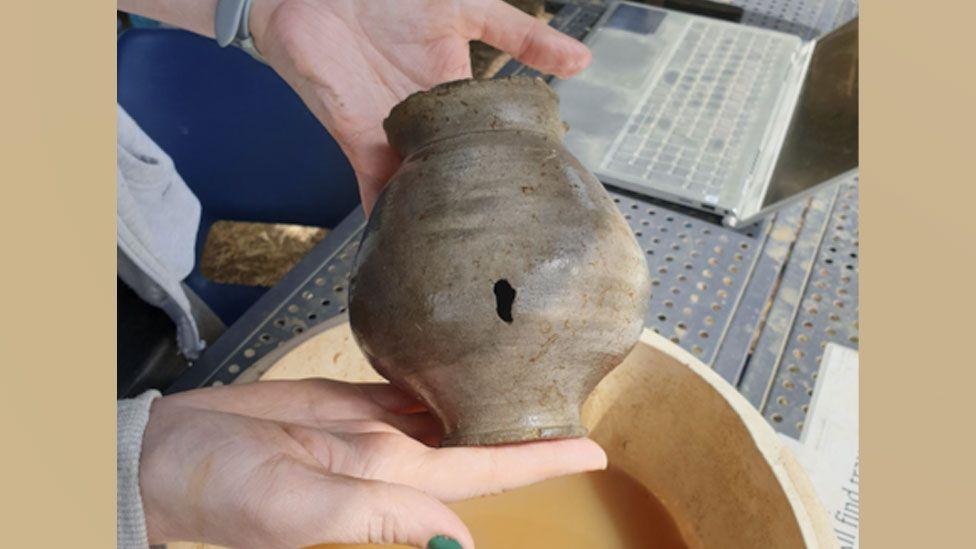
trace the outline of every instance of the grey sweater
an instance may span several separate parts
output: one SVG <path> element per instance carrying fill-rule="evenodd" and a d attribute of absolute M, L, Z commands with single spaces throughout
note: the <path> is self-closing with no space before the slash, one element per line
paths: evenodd
<path fill-rule="evenodd" d="M 157 390 L 150 390 L 133 399 L 117 400 L 117 548 L 122 549 L 143 549 L 148 547 L 147 533 L 139 482 L 139 467 L 143 437 L 149 418 L 150 407 L 154 399 L 161 395 Z"/>
<path fill-rule="evenodd" d="M 144 300 L 165 310 L 177 325 L 177 338 L 182 354 L 193 359 L 204 347 L 188 296 L 180 284 L 193 268 L 195 243 L 201 211 L 200 203 L 176 171 L 173 161 L 136 123 L 119 105 L 117 109 L 118 132 L 117 153 L 117 212 L 119 276 Z M 147 548 L 147 533 L 139 485 L 139 464 L 143 438 L 152 401 L 161 395 L 158 391 L 149 391 L 136 398 L 117 401 L 117 544 L 120 549 Z"/>

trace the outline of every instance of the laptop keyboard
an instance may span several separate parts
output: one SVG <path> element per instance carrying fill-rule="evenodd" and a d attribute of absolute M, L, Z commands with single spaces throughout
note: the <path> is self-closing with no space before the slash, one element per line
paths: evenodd
<path fill-rule="evenodd" d="M 623 175 L 659 182 L 702 193 L 707 200 L 718 195 L 727 178 L 725 168 L 741 162 L 747 136 L 762 115 L 761 102 L 767 95 L 775 72 L 769 68 L 782 59 L 784 45 L 781 38 L 763 33 L 742 32 L 741 28 L 727 28 L 723 25 L 708 25 L 697 21 L 692 23 L 659 79 L 639 105 L 606 157 L 605 168 Z"/>

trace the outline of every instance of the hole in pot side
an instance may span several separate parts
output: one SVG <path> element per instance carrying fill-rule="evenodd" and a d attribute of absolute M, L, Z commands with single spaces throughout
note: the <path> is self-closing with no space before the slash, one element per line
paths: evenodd
<path fill-rule="evenodd" d="M 494 292 L 496 299 L 496 312 L 500 319 L 507 323 L 513 322 L 512 312 L 512 308 L 516 295 L 516 290 L 512 287 L 508 281 L 504 279 L 500 279 L 494 283 Z"/>

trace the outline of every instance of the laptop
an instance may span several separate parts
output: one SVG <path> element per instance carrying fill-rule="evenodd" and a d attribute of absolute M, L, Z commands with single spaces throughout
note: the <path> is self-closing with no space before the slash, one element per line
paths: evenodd
<path fill-rule="evenodd" d="M 813 41 L 804 41 L 795 35 L 627 2 L 613 2 L 585 39 L 594 56 L 590 66 L 576 77 L 551 83 L 560 96 L 561 114 L 570 127 L 565 144 L 603 183 L 720 215 L 728 227 L 742 226 L 828 186 L 849 179 L 858 166 L 858 18 Z"/>

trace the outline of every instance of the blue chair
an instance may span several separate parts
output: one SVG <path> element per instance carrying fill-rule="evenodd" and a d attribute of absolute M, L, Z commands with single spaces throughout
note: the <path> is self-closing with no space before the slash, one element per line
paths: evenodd
<path fill-rule="evenodd" d="M 180 30 L 135 28 L 124 31 L 117 41 L 118 101 L 151 138 L 173 158 L 177 170 L 202 203 L 202 220 L 197 242 L 197 266 L 186 282 L 228 326 L 265 292 L 265 288 L 214 283 L 202 276 L 199 267 L 204 240 L 214 220 L 295 223 L 333 228 L 360 203 L 353 170 L 337 144 L 287 84 L 269 68 L 236 48 L 219 48 L 213 40 Z"/>

